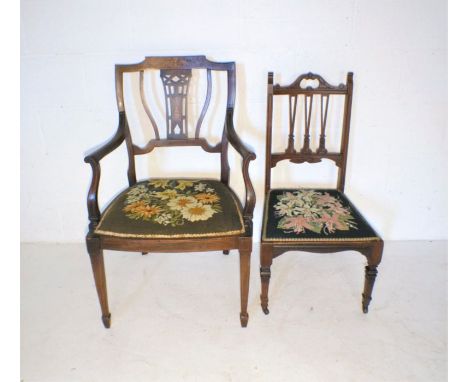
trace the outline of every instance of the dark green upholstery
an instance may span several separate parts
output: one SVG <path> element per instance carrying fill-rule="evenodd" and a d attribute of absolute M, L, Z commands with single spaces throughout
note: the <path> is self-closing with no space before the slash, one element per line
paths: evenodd
<path fill-rule="evenodd" d="M 240 205 L 237 198 L 228 187 L 219 181 L 213 180 L 173 179 L 151 179 L 140 182 L 129 188 L 116 197 L 103 214 L 102 218 L 95 231 L 97 234 L 120 237 L 133 238 L 174 238 L 207 237 L 231 235 L 239 235 L 245 232 Z"/>

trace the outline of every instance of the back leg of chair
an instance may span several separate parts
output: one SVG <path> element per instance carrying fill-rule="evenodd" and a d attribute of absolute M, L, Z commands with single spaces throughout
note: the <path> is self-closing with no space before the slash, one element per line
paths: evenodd
<path fill-rule="evenodd" d="M 106 328 L 110 328 L 111 324 L 111 314 L 109 310 L 107 295 L 106 279 L 103 254 L 103 250 L 99 246 L 99 240 L 93 238 L 87 240 L 88 247 L 88 251 L 90 258 L 97 292 L 102 313 L 102 322 Z"/>
<path fill-rule="evenodd" d="M 368 313 L 368 309 L 370 302 L 372 299 L 372 293 L 375 281 L 378 273 L 377 268 L 381 261 L 383 250 L 383 241 L 379 240 L 371 247 L 369 253 L 367 257 L 368 264 L 365 268 L 365 280 L 364 291 L 362 295 L 362 309 L 364 313 Z"/>
<path fill-rule="evenodd" d="M 262 309 L 265 314 L 269 314 L 268 303 L 269 299 L 268 298 L 269 284 L 271 275 L 272 255 L 272 245 L 262 244 L 261 245 L 260 261 L 261 263 L 260 271 L 261 283 L 261 303 Z"/>

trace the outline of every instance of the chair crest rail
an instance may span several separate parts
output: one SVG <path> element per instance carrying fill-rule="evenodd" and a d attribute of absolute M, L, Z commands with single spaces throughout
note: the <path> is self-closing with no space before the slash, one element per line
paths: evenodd
<path fill-rule="evenodd" d="M 197 56 L 156 57 L 150 56 L 146 57 L 142 62 L 134 64 L 119 64 L 115 65 L 116 95 L 119 112 L 125 110 L 123 92 L 123 74 L 126 73 L 139 72 L 150 69 L 169 70 L 180 70 L 205 69 L 208 71 L 226 71 L 229 73 L 235 73 L 235 62 L 214 62 L 207 59 L 206 56 L 199 55 Z M 228 94 L 228 107 L 234 107 L 234 98 Z"/>
<path fill-rule="evenodd" d="M 301 94 L 312 94 L 316 93 L 327 94 L 329 93 L 334 94 L 346 94 L 348 89 L 346 84 L 340 84 L 336 86 L 332 85 L 325 80 L 322 76 L 309 72 L 310 73 L 303 74 L 297 77 L 291 84 L 284 86 L 277 84 L 273 85 L 273 94 L 277 95 L 294 94 L 294 95 Z M 311 85 L 303 87 L 301 84 L 304 81 L 314 81 L 318 86 L 311 86 Z"/>

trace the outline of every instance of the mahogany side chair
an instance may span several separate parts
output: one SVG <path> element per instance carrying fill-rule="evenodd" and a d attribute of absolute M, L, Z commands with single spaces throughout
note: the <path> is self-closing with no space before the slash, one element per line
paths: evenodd
<path fill-rule="evenodd" d="M 349 139 L 351 110 L 353 91 L 353 73 L 348 73 L 346 84 L 332 86 L 319 75 L 311 73 L 300 75 L 294 82 L 287 86 L 273 85 L 273 72 L 268 73 L 267 109 L 267 125 L 265 183 L 265 201 L 263 215 L 261 246 L 261 305 L 264 313 L 268 315 L 268 292 L 273 259 L 289 251 L 303 251 L 317 253 L 329 253 L 352 250 L 359 252 L 367 258 L 364 291 L 362 295 L 362 311 L 367 314 L 373 287 L 377 274 L 377 267 L 381 261 L 383 249 L 383 241 L 362 216 L 344 193 Z M 333 161 L 338 168 L 337 189 L 303 188 L 271 188 L 271 171 L 280 161 L 287 160 L 293 163 L 318 163 L 325 159 Z M 289 133 L 284 152 L 272 152 L 273 120 L 274 100 L 281 96 L 287 96 L 289 100 Z M 343 118 L 338 124 L 338 129 L 342 132 L 339 152 L 329 152 L 326 147 L 326 134 L 329 100 L 338 96 L 344 97 L 342 112 Z M 302 147 L 297 151 L 295 147 L 295 126 L 297 105 L 300 98 L 304 99 L 304 136 Z M 315 126 L 311 127 L 311 120 L 317 121 Z M 315 82 L 315 86 L 305 84 Z"/>
<path fill-rule="evenodd" d="M 247 326 L 249 316 L 247 310 L 252 240 L 252 219 L 255 202 L 255 195 L 249 175 L 249 163 L 256 158 L 255 154 L 242 143 L 233 126 L 236 78 L 236 67 L 234 62 L 223 63 L 210 61 L 204 56 L 176 56 L 172 57 L 146 57 L 141 63 L 115 66 L 115 80 L 119 121 L 116 133 L 107 143 L 85 157 L 85 161 L 92 166 L 92 179 L 87 199 L 87 205 L 90 223 L 86 241 L 101 309 L 103 325 L 108 329 L 112 323 L 108 304 L 103 253 L 105 249 L 146 253 L 155 252 L 170 252 L 221 251 L 225 254 L 236 248 L 240 255 L 240 319 L 242 327 Z M 157 147 L 197 146 L 209 153 L 219 154 L 220 179 L 164 178 L 137 180 L 134 157 L 149 153 Z M 112 200 L 102 215 L 98 205 L 98 192 L 100 180 L 100 160 L 125 142 L 128 155 L 128 187 Z M 126 72 L 139 75 L 139 95 L 144 109 L 154 130 L 154 137 L 141 147 L 133 143 L 125 108 L 123 79 Z M 212 145 L 200 135 L 203 122 L 212 98 L 212 71 L 220 71 L 226 74 L 227 101 L 222 131 L 219 143 Z M 166 131 L 165 136 L 160 132 L 146 97 L 144 75 L 149 72 L 159 73 L 164 90 Z M 193 70 L 200 70 L 206 77 L 206 97 L 199 116 L 189 125 L 189 108 L 187 99 Z M 243 181 L 245 188 L 245 200 L 243 207 L 229 184 L 230 169 L 228 161 L 228 147 L 230 143 L 241 156 Z"/>

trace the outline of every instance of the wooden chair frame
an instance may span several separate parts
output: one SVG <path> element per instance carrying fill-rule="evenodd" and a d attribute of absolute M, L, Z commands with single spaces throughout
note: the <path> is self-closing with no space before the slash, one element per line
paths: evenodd
<path fill-rule="evenodd" d="M 271 169 L 275 167 L 277 163 L 283 160 L 288 160 L 293 163 L 317 163 L 325 159 L 333 161 L 338 168 L 337 190 L 344 192 L 348 151 L 352 100 L 353 94 L 353 73 L 347 73 L 347 83 L 333 86 L 317 74 L 309 73 L 301 75 L 291 84 L 287 86 L 273 85 L 273 75 L 271 71 L 268 76 L 267 105 L 265 187 L 265 201 L 271 188 Z M 261 285 L 261 305 L 264 313 L 268 315 L 268 293 L 273 259 L 289 251 L 303 251 L 317 253 L 331 253 L 352 250 L 359 252 L 367 258 L 367 265 L 365 269 L 365 283 L 362 298 L 362 311 L 367 314 L 377 273 L 377 268 L 381 261 L 384 243 L 380 237 L 373 239 L 355 239 L 349 240 L 339 239 L 323 241 L 267 241 L 262 234 L 261 247 L 261 265 L 260 269 Z M 325 124 L 321 118 L 321 127 L 318 149 L 314 152 L 310 149 L 310 117 L 305 119 L 305 129 L 304 144 L 299 153 L 294 148 L 294 135 L 295 103 L 299 94 L 309 98 L 315 95 L 326 97 L 326 104 L 328 105 L 328 95 L 340 94 L 345 96 L 342 134 L 340 151 L 335 153 L 329 153 L 325 146 L 325 131 L 328 106 L 325 110 Z M 272 135 L 273 101 L 275 95 L 288 95 L 290 103 L 290 120 L 288 144 L 284 153 L 272 153 Z M 315 87 L 301 87 L 302 80 L 312 80 L 319 84 Z M 266 201 L 263 214 L 267 213 L 267 207 Z M 323 112 L 322 104 L 321 117 Z"/>
<path fill-rule="evenodd" d="M 235 131 L 233 121 L 236 75 L 234 62 L 219 63 L 207 60 L 205 56 L 180 56 L 178 57 L 146 57 L 141 63 L 115 66 L 116 91 L 119 116 L 119 123 L 116 133 L 108 142 L 85 157 L 85 162 L 90 164 L 92 169 L 92 179 L 87 198 L 88 215 L 90 223 L 86 241 L 102 313 L 102 320 L 105 327 L 109 328 L 111 324 L 111 315 L 108 304 L 103 253 L 104 249 L 147 253 L 152 252 L 171 252 L 222 251 L 227 255 L 232 248 L 240 251 L 240 284 L 241 306 L 240 319 L 242 327 L 246 327 L 248 322 L 247 304 L 248 300 L 250 268 L 250 258 L 252 246 L 252 218 L 255 205 L 255 194 L 249 175 L 249 163 L 257 157 L 241 140 Z M 245 201 L 242 213 L 246 233 L 236 236 L 225 236 L 198 238 L 156 239 L 140 238 L 126 238 L 100 235 L 94 232 L 101 218 L 98 202 L 98 194 L 100 178 L 100 160 L 120 146 L 125 141 L 127 148 L 129 163 L 127 174 L 129 186 L 136 184 L 135 156 L 148 153 L 157 147 L 188 146 L 198 146 L 210 153 L 219 153 L 221 161 L 221 182 L 229 186 L 229 177 L 230 171 L 227 153 L 229 143 L 242 156 L 242 171 L 245 188 Z M 160 139 L 156 124 L 149 113 L 142 84 L 145 69 L 158 69 L 170 75 L 181 75 L 193 69 L 206 69 L 208 82 L 206 100 L 196 127 L 195 138 L 189 138 L 184 130 L 176 131 L 168 124 L 167 139 Z M 140 72 L 140 91 L 143 105 L 155 130 L 155 139 L 150 140 L 144 148 L 133 144 L 129 130 L 125 109 L 123 93 L 123 73 Z M 227 72 L 227 102 L 224 127 L 220 144 L 212 146 L 203 138 L 199 137 L 200 126 L 206 113 L 211 96 L 211 74 L 213 70 Z"/>

